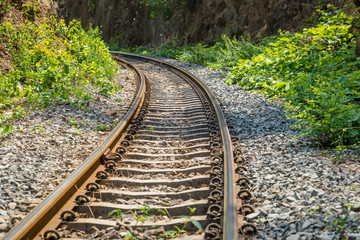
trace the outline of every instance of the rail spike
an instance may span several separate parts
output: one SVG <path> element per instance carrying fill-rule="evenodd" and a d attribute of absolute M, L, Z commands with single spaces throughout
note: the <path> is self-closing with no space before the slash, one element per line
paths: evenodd
<path fill-rule="evenodd" d="M 53 230 L 49 230 L 45 231 L 45 232 L 43 236 L 44 240 L 57 240 L 61 239 L 61 237 L 59 233 L 57 231 Z"/>

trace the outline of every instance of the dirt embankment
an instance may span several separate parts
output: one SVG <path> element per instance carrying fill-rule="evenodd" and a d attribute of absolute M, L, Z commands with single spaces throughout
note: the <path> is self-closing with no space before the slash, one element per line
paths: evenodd
<path fill-rule="evenodd" d="M 24 23 L 29 20 L 34 21 L 39 21 L 50 14 L 57 15 L 57 11 L 56 10 L 57 6 L 48 0 L 39 0 L 35 1 L 31 0 L 4 0 L 0 5 L 1 10 L 0 13 L 0 25 L 10 20 L 15 27 L 19 25 Z M 5 47 L 0 39 L 0 73 L 8 71 L 14 67 L 11 61 L 10 53 L 6 49 L 6 45 Z M 0 32 L 0 38 L 6 38 L 6 36 Z"/>
<path fill-rule="evenodd" d="M 174 15 L 166 24 L 159 18 L 151 20 L 150 9 L 141 5 L 139 0 L 91 0 L 87 1 L 81 0 L 58 0 L 59 12 L 68 21 L 74 18 L 81 19 L 84 28 L 91 23 L 101 28 L 105 41 L 115 44 L 116 42 L 130 46 L 141 45 L 159 45 L 167 42 L 176 37 L 186 44 L 201 42 L 211 43 L 215 39 L 224 33 L 239 36 L 246 32 L 253 37 L 259 35 L 272 35 L 277 33 L 279 29 L 294 31 L 299 29 L 303 25 L 304 21 L 312 15 L 319 1 L 315 0 L 294 1 L 290 0 L 254 0 L 250 1 L 228 0 L 194 0 L 188 5 L 173 10 Z M 341 8 L 352 1 L 350 0 L 337 0 L 333 1 L 325 0 L 323 6 L 328 2 Z"/>

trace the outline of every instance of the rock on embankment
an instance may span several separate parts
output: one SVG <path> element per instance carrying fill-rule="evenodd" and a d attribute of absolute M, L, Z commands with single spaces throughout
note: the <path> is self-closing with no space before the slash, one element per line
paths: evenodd
<path fill-rule="evenodd" d="M 122 45 L 137 46 L 150 44 L 159 45 L 171 41 L 174 37 L 186 44 L 202 42 L 210 43 L 224 33 L 239 36 L 247 32 L 253 37 L 260 35 L 272 35 L 277 33 L 279 29 L 292 31 L 299 29 L 304 21 L 312 15 L 319 1 L 315 0 L 296 1 L 288 0 L 253 0 L 249 1 L 229 0 L 196 0 L 188 1 L 184 7 L 173 9 L 173 17 L 167 22 L 162 21 L 160 17 L 151 20 L 150 9 L 141 5 L 140 1 L 124 0 L 97 1 L 93 0 L 86 1 L 80 0 L 58 0 L 59 14 L 68 21 L 75 18 L 82 21 L 83 26 L 88 26 L 92 22 L 102 30 L 104 39 L 112 44 L 118 43 Z M 322 3 L 324 7 L 328 2 L 342 8 L 349 2 L 345 0 L 339 0 L 331 1 L 327 0 Z"/>

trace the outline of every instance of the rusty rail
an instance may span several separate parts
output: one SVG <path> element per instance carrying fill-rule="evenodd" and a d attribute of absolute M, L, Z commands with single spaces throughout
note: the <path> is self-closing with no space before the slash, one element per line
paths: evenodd
<path fill-rule="evenodd" d="M 223 222 L 223 240 L 230 240 L 239 239 L 239 227 L 237 210 L 238 208 L 236 201 L 237 195 L 236 197 L 235 169 L 232 143 L 230 134 L 227 126 L 226 119 L 216 98 L 214 94 L 208 86 L 201 80 L 197 77 L 190 73 L 171 64 L 151 58 L 132 54 L 116 52 L 111 53 L 116 54 L 122 56 L 135 58 L 142 59 L 152 62 L 175 69 L 191 79 L 205 92 L 212 105 L 214 108 L 219 126 L 222 141 L 223 145 L 224 161 L 224 206 L 223 213 L 224 211 Z"/>

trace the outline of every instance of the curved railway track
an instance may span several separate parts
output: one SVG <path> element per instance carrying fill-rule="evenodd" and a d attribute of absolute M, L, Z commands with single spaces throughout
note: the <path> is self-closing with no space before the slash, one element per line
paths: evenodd
<path fill-rule="evenodd" d="M 180 235 L 184 240 L 188 234 L 188 239 L 244 239 L 256 233 L 256 227 L 244 221 L 246 215 L 253 212 L 251 188 L 249 180 L 240 174 L 245 170 L 241 150 L 235 149 L 232 144 L 238 140 L 231 136 L 220 106 L 211 90 L 199 79 L 187 72 L 174 66 L 157 60 L 130 54 L 113 53 L 114 58 L 137 73 L 139 81 L 138 92 L 127 113 L 105 142 L 46 199 L 9 233 L 4 239 L 58 239 L 62 238 L 107 239 L 113 234 L 111 239 L 119 239 L 127 231 L 142 239 L 153 239 L 176 227 L 188 233 Z M 111 211 L 113 216 L 108 216 Z"/>

